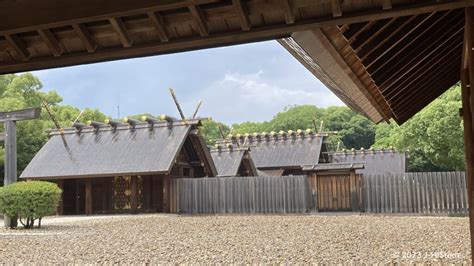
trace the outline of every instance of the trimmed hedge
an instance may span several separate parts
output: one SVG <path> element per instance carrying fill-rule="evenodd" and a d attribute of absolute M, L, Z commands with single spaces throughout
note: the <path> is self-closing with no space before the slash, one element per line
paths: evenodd
<path fill-rule="evenodd" d="M 35 220 L 39 219 L 38 227 L 41 227 L 41 218 L 47 215 L 53 214 L 58 206 L 62 191 L 55 183 L 53 183 L 42 181 L 28 181 L 24 182 L 18 182 L 0 188 L 0 212 L 10 217 L 18 217 L 25 228 L 32 228 Z"/>

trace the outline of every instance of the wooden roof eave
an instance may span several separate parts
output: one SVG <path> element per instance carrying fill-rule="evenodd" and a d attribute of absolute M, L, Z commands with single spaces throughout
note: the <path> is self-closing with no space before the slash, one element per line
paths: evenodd
<path fill-rule="evenodd" d="M 389 107 L 383 98 L 378 92 L 378 88 L 372 80 L 360 61 L 350 49 L 348 42 L 343 36 L 341 30 L 336 27 L 322 29 L 317 29 L 301 32 L 296 32 L 292 34 L 291 38 L 299 47 L 295 48 L 282 41 L 279 42 L 288 50 L 331 90 L 344 101 L 347 105 L 366 116 L 375 122 L 388 121 L 393 117 Z M 299 49 L 304 50 L 304 56 L 295 52 L 295 49 Z"/>

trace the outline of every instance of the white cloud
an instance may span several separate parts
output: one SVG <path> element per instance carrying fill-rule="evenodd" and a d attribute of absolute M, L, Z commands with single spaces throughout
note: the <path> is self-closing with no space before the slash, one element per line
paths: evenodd
<path fill-rule="evenodd" d="M 214 119 L 228 123 L 232 123 L 246 121 L 259 121 L 271 119 L 274 114 L 282 110 L 285 106 L 290 105 L 312 104 L 321 107 L 325 107 L 333 105 L 344 105 L 339 99 L 327 89 L 317 84 L 310 88 L 294 88 L 284 87 L 271 81 L 271 79 L 265 78 L 264 71 L 260 71 L 252 74 L 247 74 L 235 73 L 225 74 L 223 78 L 213 83 L 201 92 L 204 102 L 203 110 L 200 115 L 205 115 L 212 116 Z"/>

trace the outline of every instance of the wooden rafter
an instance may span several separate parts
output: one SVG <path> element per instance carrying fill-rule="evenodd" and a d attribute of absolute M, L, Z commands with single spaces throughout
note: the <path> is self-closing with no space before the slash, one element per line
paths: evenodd
<path fill-rule="evenodd" d="M 443 19 L 451 12 L 447 12 L 435 21 L 427 26 L 421 33 L 417 33 L 415 37 L 409 41 L 409 43 L 404 45 L 401 49 L 396 50 L 396 53 L 389 58 L 385 58 L 382 64 L 373 69 L 371 69 L 375 62 L 379 61 L 383 56 L 393 49 L 409 36 L 413 34 L 415 30 L 422 26 L 426 26 L 425 22 L 426 22 L 435 14 L 433 13 L 429 15 L 418 24 L 414 27 L 402 37 L 400 38 L 383 52 L 368 64 L 367 68 L 371 70 L 372 75 L 375 75 L 379 71 L 386 65 L 387 65 L 399 55 L 418 40 L 425 33 L 431 29 L 440 25 L 437 25 L 443 21 Z"/>
<path fill-rule="evenodd" d="M 124 47 L 131 47 L 133 43 L 133 41 L 130 35 L 127 30 L 123 21 L 121 18 L 110 18 L 109 21 L 112 26 L 117 34 L 118 34 L 121 42 Z"/>
<path fill-rule="evenodd" d="M 402 30 L 417 17 L 416 15 L 414 16 L 412 16 L 407 20 L 400 25 L 385 38 L 376 45 L 373 47 L 363 55 L 358 54 L 361 60 L 362 61 L 363 61 L 368 57 L 375 51 L 381 47 L 383 45 L 390 40 L 398 33 Z"/>
<path fill-rule="evenodd" d="M 334 17 L 338 17 L 342 16 L 342 13 L 341 4 L 340 0 L 330 0 L 330 2 L 332 13 Z"/>
<path fill-rule="evenodd" d="M 169 53 L 287 37 L 293 32 L 323 27 L 333 27 L 339 25 L 346 25 L 390 18 L 464 7 L 471 4 L 458 0 L 437 3 L 425 0 L 421 2 L 398 2 L 394 8 L 385 11 L 377 10 L 381 1 L 373 1 L 371 9 L 355 9 L 344 1 L 344 11 L 341 17 L 333 17 L 329 3 L 323 6 L 323 10 L 315 12 L 315 1 L 275 0 L 260 1 L 254 0 L 242 0 L 253 18 L 253 14 L 261 12 L 260 19 L 253 21 L 250 29 L 243 31 L 240 20 L 231 1 L 211 0 L 166 0 L 154 2 L 146 0 L 126 1 L 120 5 L 115 5 L 110 9 L 105 5 L 98 5 L 92 0 L 84 0 L 87 4 L 82 11 L 69 14 L 59 12 L 51 13 L 54 6 L 39 10 L 40 16 L 36 16 L 30 20 L 16 18 L 0 25 L 0 35 L 16 34 L 24 40 L 32 54 L 28 63 L 22 62 L 15 51 L 4 50 L 7 45 L 0 37 L 0 44 L 3 60 L 0 64 L 0 74 L 78 64 Z M 134 41 L 133 46 L 123 50 L 123 44 L 119 38 L 110 38 L 114 34 L 103 22 L 115 17 L 127 18 L 126 23 L 127 28 Z M 52 52 L 45 44 L 44 40 L 38 36 L 31 37 L 28 32 L 37 32 L 45 29 L 51 30 L 60 42 L 60 47 L 73 53 L 63 53 L 58 57 L 53 57 Z M 200 18 L 203 23 L 196 23 L 195 16 L 189 16 L 189 6 L 202 8 Z M 44 5 L 31 0 L 24 0 L 32 5 Z M 149 18 L 150 12 L 157 15 L 158 19 Z M 85 47 L 84 51 L 77 51 L 81 44 Z M 12 11 L 19 12 L 18 7 L 12 7 Z M 195 24 L 205 26 L 206 32 Z M 155 37 L 159 31 L 166 34 L 158 34 L 159 40 Z M 163 42 L 172 38 L 173 42 Z M 75 4 L 80 0 L 71 0 Z M 5 7 L 0 13 L 6 13 Z M 161 25 L 161 31 L 155 25 Z M 48 2 L 61 0 L 45 0 Z M 320 13 L 327 14 L 322 17 Z"/>
<path fill-rule="evenodd" d="M 403 66 L 398 66 L 394 65 L 391 69 L 395 69 L 395 72 L 387 71 L 388 78 L 382 80 L 384 80 L 379 86 L 382 90 L 382 92 L 387 91 L 393 84 L 401 79 L 406 75 L 412 70 L 422 63 L 425 59 L 432 55 L 441 47 L 456 37 L 463 28 L 456 25 L 450 27 L 449 30 L 443 32 L 440 39 L 444 41 L 440 44 L 437 42 L 432 42 L 427 45 L 422 45 L 424 51 L 416 51 L 412 50 L 412 56 L 410 56 L 408 62 L 403 62 Z M 425 42 L 427 43 L 430 41 L 425 39 Z"/>
<path fill-rule="evenodd" d="M 97 45 L 90 34 L 86 27 L 82 24 L 73 24 L 72 26 L 74 30 L 78 36 L 88 52 L 91 53 L 96 51 Z"/>
<path fill-rule="evenodd" d="M 194 5 L 192 5 L 188 7 L 192 17 L 194 24 L 197 28 L 201 36 L 207 36 L 210 34 L 209 33 L 205 17 L 203 12 L 200 6 Z"/>
<path fill-rule="evenodd" d="M 251 23 L 249 17 L 248 11 L 246 6 L 244 5 L 246 4 L 241 1 L 243 0 L 233 0 L 233 5 L 236 11 L 240 18 L 242 31 L 243 30 L 249 30 L 251 27 Z"/>
<path fill-rule="evenodd" d="M 353 35 L 348 39 L 348 43 L 350 44 L 354 42 L 360 34 L 361 34 L 369 29 L 377 23 L 377 21 L 376 20 L 372 20 L 367 23 Z"/>
<path fill-rule="evenodd" d="M 287 24 L 291 24 L 295 23 L 295 15 L 293 14 L 291 5 L 289 1 L 290 0 L 280 0 L 280 2 L 283 12 L 285 16 L 285 20 Z"/>
<path fill-rule="evenodd" d="M 444 62 L 449 62 L 453 55 L 457 54 L 462 43 L 462 42 L 453 41 L 450 45 L 445 46 L 444 49 L 437 49 L 440 47 L 437 47 L 434 49 L 439 56 L 429 56 L 424 57 L 421 61 L 425 61 L 424 65 L 417 68 L 413 71 L 410 71 L 400 83 L 392 88 L 387 94 L 385 94 L 389 101 L 394 99 L 404 91 L 414 87 L 413 84 L 419 79 L 423 77 L 429 77 L 428 73 L 434 73 L 436 69 L 441 69 L 443 66 L 438 65 Z"/>
<path fill-rule="evenodd" d="M 374 40 L 377 36 L 383 32 L 399 18 L 396 18 L 396 17 L 391 19 L 386 23 L 379 29 L 375 32 L 371 34 L 369 38 L 365 39 L 355 50 L 356 54 L 357 53 L 361 50 L 368 44 Z"/>
<path fill-rule="evenodd" d="M 155 29 L 159 37 L 162 42 L 167 42 L 169 41 L 169 37 L 165 27 L 164 24 L 162 16 L 158 13 L 152 12 L 148 12 L 147 15 L 151 23 Z"/>
<path fill-rule="evenodd" d="M 5 37 L 8 43 L 13 50 L 15 50 L 16 54 L 19 56 L 22 61 L 27 61 L 30 59 L 31 55 L 26 46 L 24 42 L 16 35 L 5 35 Z"/>
<path fill-rule="evenodd" d="M 50 50 L 53 55 L 53 56 L 58 57 L 63 53 L 63 49 L 60 44 L 59 42 L 52 32 L 48 29 L 42 29 L 38 30 L 38 33 L 46 44 Z"/>
<path fill-rule="evenodd" d="M 390 0 L 382 0 L 382 8 L 383 10 L 387 10 L 392 8 L 392 1 Z"/>

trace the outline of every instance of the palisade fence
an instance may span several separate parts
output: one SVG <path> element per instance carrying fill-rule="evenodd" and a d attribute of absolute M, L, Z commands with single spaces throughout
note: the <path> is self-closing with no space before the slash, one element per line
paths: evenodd
<path fill-rule="evenodd" d="M 308 211 L 311 205 L 309 193 L 310 193 L 307 176 L 283 176 L 281 177 L 239 177 L 217 178 L 204 178 L 196 179 L 188 178 L 172 179 L 170 195 L 171 200 L 170 205 L 171 212 L 192 214 L 203 213 L 303 213 Z"/>
<path fill-rule="evenodd" d="M 173 213 L 199 214 L 222 213 L 298 213 L 313 212 L 318 210 L 317 196 L 311 194 L 313 189 L 306 176 L 283 176 L 281 177 L 239 177 L 217 178 L 188 178 L 172 179 L 170 194 L 170 208 Z M 468 203 L 466 178 L 464 172 L 413 172 L 399 175 L 389 174 L 367 174 L 362 177 L 360 192 L 362 196 L 360 210 L 369 213 L 401 213 L 466 215 L 468 211 Z M 338 190 L 336 183 L 325 189 Z M 315 193 L 325 193 L 323 190 Z"/>
<path fill-rule="evenodd" d="M 371 213 L 408 213 L 431 214 L 459 214 L 464 215 L 468 213 L 468 205 L 467 188 L 465 172 L 413 172 L 400 175 L 386 174 L 382 175 L 378 174 L 368 174 L 364 175 L 362 188 L 363 206 L 363 211 Z"/>

